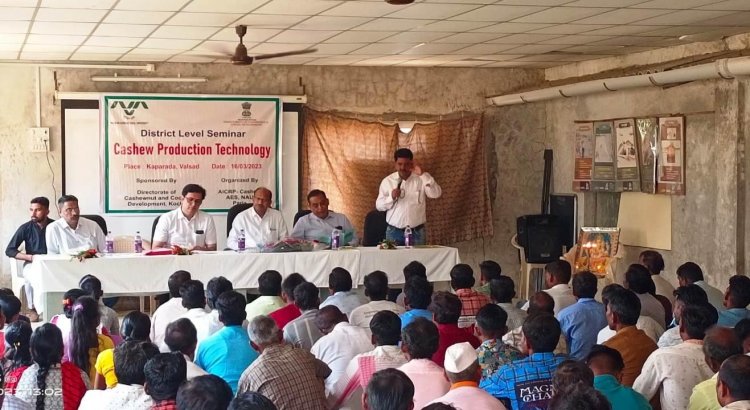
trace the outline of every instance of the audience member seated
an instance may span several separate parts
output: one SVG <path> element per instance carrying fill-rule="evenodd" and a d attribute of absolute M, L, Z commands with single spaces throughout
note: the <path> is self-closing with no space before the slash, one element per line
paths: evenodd
<path fill-rule="evenodd" d="M 577 387 L 588 386 L 593 387 L 594 383 L 594 375 L 592 371 L 584 362 L 570 359 L 568 359 L 559 364 L 553 375 L 552 382 L 553 390 L 556 392 L 562 392 Z"/>
<path fill-rule="evenodd" d="M 682 310 L 679 327 L 683 343 L 676 346 L 658 349 L 651 354 L 644 364 L 642 372 L 635 381 L 633 389 L 643 395 L 650 400 L 658 395 L 662 410 L 683 410 L 687 408 L 692 389 L 700 382 L 709 378 L 713 373 L 705 362 L 702 350 L 704 336 L 706 331 L 718 321 L 718 315 L 716 309 L 709 305 L 687 306 Z"/>
<path fill-rule="evenodd" d="M 480 273 L 480 285 L 477 289 L 477 291 L 486 295 L 486 296 L 490 296 L 491 294 L 490 284 L 492 280 L 498 279 L 502 277 L 502 270 L 500 265 L 496 262 L 492 260 L 486 260 L 479 263 Z"/>
<path fill-rule="evenodd" d="M 277 410 L 277 408 L 272 401 L 261 394 L 256 392 L 249 391 L 238 395 L 232 400 L 227 410 Z"/>
<path fill-rule="evenodd" d="M 444 291 L 434 293 L 429 309 L 433 314 L 433 320 L 437 325 L 440 337 L 438 351 L 433 355 L 432 359 L 437 365 L 442 365 L 444 361 L 446 349 L 450 346 L 457 343 L 468 342 L 476 349 L 481 344 L 470 328 L 460 328 L 458 325 L 462 308 L 462 304 L 458 296 Z"/>
<path fill-rule="evenodd" d="M 188 311 L 182 306 L 182 302 L 179 291 L 183 283 L 191 280 L 191 276 L 189 272 L 182 270 L 178 270 L 169 276 L 168 283 L 169 293 L 171 298 L 166 302 L 160 305 L 152 315 L 152 320 L 150 336 L 152 342 L 158 346 L 162 346 L 164 339 L 164 332 L 168 324 L 177 319 Z"/>
<path fill-rule="evenodd" d="M 523 326 L 523 343 L 521 351 L 529 357 L 501 366 L 494 375 L 481 381 L 480 387 L 496 398 L 503 400 L 506 406 L 516 410 L 534 408 L 546 409 L 552 395 L 552 376 L 558 365 L 567 358 L 561 355 L 555 355 L 553 351 L 561 336 L 561 331 L 559 323 L 552 315 L 546 314 L 529 315 Z"/>
<path fill-rule="evenodd" d="M 63 314 L 59 314 L 54 316 L 50 319 L 50 323 L 58 327 L 61 331 L 63 337 L 64 351 L 63 361 L 71 361 L 67 354 L 69 350 L 70 331 L 74 305 L 76 300 L 80 297 L 85 295 L 84 291 L 77 288 L 68 290 L 64 295 L 62 303 L 63 305 Z M 3 304 L 3 299 L 0 295 L 0 308 Z"/>
<path fill-rule="evenodd" d="M 743 275 L 734 275 L 729 280 L 729 285 L 725 291 L 723 305 L 727 309 L 723 310 L 719 310 L 719 319 L 718 324 L 722 326 L 733 327 L 741 320 L 750 317 L 747 307 L 750 302 L 750 278 Z"/>
<path fill-rule="evenodd" d="M 238 396 L 250 391 L 259 393 L 271 400 L 279 410 L 294 410 L 298 409 L 321 410 L 327 409 L 324 381 L 331 373 L 331 369 L 324 363 L 305 350 L 297 348 L 283 342 L 281 332 L 273 320 L 266 316 L 261 315 L 253 319 L 249 324 L 248 331 L 253 348 L 260 352 L 260 356 L 243 372 L 237 392 Z"/>
<path fill-rule="evenodd" d="M 579 385 L 574 385 L 571 389 L 560 392 L 556 392 L 555 396 L 549 405 L 549 410 L 611 410 L 611 405 L 605 396 L 591 386 Z"/>
<path fill-rule="evenodd" d="M 229 405 L 233 396 L 230 386 L 222 379 L 214 375 L 204 375 L 189 380 L 181 385 L 178 391 L 176 401 L 178 410 L 225 410 Z"/>
<path fill-rule="evenodd" d="M 206 310 L 206 300 L 204 287 L 202 282 L 197 280 L 191 280 L 184 283 L 180 288 L 180 294 L 182 305 L 187 311 L 178 318 L 186 318 L 190 320 L 196 328 L 198 341 L 200 343 L 211 335 L 217 332 L 220 328 L 209 328 L 210 322 L 208 319 L 209 314 Z M 167 350 L 162 347 L 165 345 L 161 345 L 162 352 Z"/>
<path fill-rule="evenodd" d="M 374 350 L 355 356 L 349 363 L 346 370 L 346 374 L 339 379 L 335 391 L 343 393 L 338 397 L 333 397 L 329 404 L 336 403 L 331 408 L 339 408 L 351 398 L 359 402 L 363 390 L 367 385 L 374 372 L 388 368 L 397 368 L 408 362 L 406 357 L 399 346 L 401 338 L 401 325 L 399 317 L 391 311 L 385 310 L 374 314 L 370 324 L 372 335 L 372 343 L 376 346 Z"/>
<path fill-rule="evenodd" d="M 300 316 L 301 312 L 295 303 L 294 296 L 294 290 L 299 284 L 307 282 L 299 273 L 292 273 L 283 280 L 282 285 L 282 291 L 281 296 L 286 305 L 268 314 L 276 323 L 279 329 L 283 329 L 286 324 Z"/>
<path fill-rule="evenodd" d="M 235 291 L 228 291 L 220 295 L 216 303 L 220 321 L 225 325 L 222 329 L 200 343 L 195 356 L 195 363 L 207 372 L 223 379 L 229 384 L 233 392 L 237 391 L 238 382 L 243 371 L 258 357 L 258 353 L 251 347 L 247 332 L 241 327 L 246 316 L 245 307 L 246 301 L 243 295 Z"/>
<path fill-rule="evenodd" d="M 669 300 L 671 304 L 674 304 L 674 286 L 660 275 L 665 268 L 665 264 L 662 256 L 659 252 L 652 250 L 645 250 L 639 256 L 639 263 L 645 267 L 650 273 L 655 286 L 656 294 L 663 296 Z"/>
<path fill-rule="evenodd" d="M 594 375 L 594 387 L 608 399 L 612 406 L 612 410 L 651 410 L 651 406 L 645 398 L 630 387 L 620 384 L 624 367 L 623 358 L 617 350 L 603 345 L 594 345 L 587 358 L 586 362 Z"/>
<path fill-rule="evenodd" d="M 679 322 L 682 310 L 686 306 L 707 305 L 709 304 L 707 296 L 704 290 L 696 284 L 677 287 L 675 291 L 675 301 L 673 313 L 674 315 L 674 326 L 666 330 L 657 342 L 658 348 L 673 346 L 683 343 L 679 331 Z"/>
<path fill-rule="evenodd" d="M 388 278 L 385 272 L 379 271 L 374 271 L 364 277 L 365 296 L 369 298 L 370 302 L 356 308 L 352 312 L 349 318 L 351 324 L 365 328 L 369 328 L 371 319 L 380 311 L 390 311 L 398 315 L 404 313 L 405 309 L 397 304 L 386 300 L 388 292 Z"/>
<path fill-rule="evenodd" d="M 92 275 L 85 275 L 79 282 L 79 288 L 86 292 L 88 296 L 92 297 L 98 302 L 101 319 L 101 326 L 106 329 L 110 336 L 114 338 L 116 336 L 120 334 L 119 323 L 119 319 L 116 312 L 111 308 L 105 305 L 101 300 L 103 293 L 101 281 L 96 277 Z"/>
<path fill-rule="evenodd" d="M 409 278 L 413 276 L 419 276 L 427 280 L 426 268 L 421 262 L 417 261 L 412 261 L 403 268 L 404 279 L 404 283 L 408 282 Z M 401 306 L 405 308 L 404 298 L 406 294 L 402 291 L 396 298 L 396 303 Z"/>
<path fill-rule="evenodd" d="M 32 333 L 30 342 L 31 352 L 34 363 L 24 371 L 20 378 L 15 392 L 15 396 L 39 409 L 78 409 L 84 394 L 91 388 L 88 376 L 74 364 L 70 362 L 62 362 L 63 348 L 62 335 L 59 329 L 51 324 L 43 324 Z M 48 392 L 62 392 L 55 394 L 48 394 Z"/>
<path fill-rule="evenodd" d="M 489 304 L 480 309 L 476 317 L 476 328 L 477 334 L 481 341 L 481 345 L 476 349 L 478 357 L 478 362 L 481 368 L 482 378 L 487 378 L 493 375 L 497 371 L 499 367 L 516 360 L 522 359 L 525 356 L 517 349 L 504 343 L 501 338 L 507 331 L 507 314 L 499 305 Z"/>
<path fill-rule="evenodd" d="M 281 296 L 282 292 L 282 276 L 277 270 L 266 270 L 258 277 L 258 290 L 261 295 L 248 304 L 245 309 L 247 314 L 247 320 L 251 322 L 254 317 L 268 314 L 284 307 L 285 303 Z"/>
<path fill-rule="evenodd" d="M 699 265 L 692 262 L 687 262 L 678 267 L 676 272 L 678 279 L 679 287 L 695 284 L 705 291 L 709 303 L 715 307 L 719 311 L 724 309 L 723 303 L 724 297 L 724 293 L 720 290 L 710 285 L 705 281 L 703 272 Z"/>
<path fill-rule="evenodd" d="M 144 368 L 147 362 L 159 353 L 158 348 L 150 342 L 138 341 L 128 341 L 115 348 L 114 352 L 115 372 L 118 382 L 115 387 L 104 390 L 91 390 L 86 393 L 81 403 L 80 410 L 97 410 L 101 409 L 114 410 L 134 410 L 149 409 L 153 402 L 144 390 L 145 377 Z"/>
<path fill-rule="evenodd" d="M 77 198 L 72 195 L 62 195 L 58 200 L 58 208 L 62 217 L 46 226 L 45 239 L 48 254 L 68 254 L 72 255 L 84 250 L 95 249 L 99 252 L 105 251 L 105 234 L 97 223 L 91 220 L 80 217 L 80 211 Z"/>
<path fill-rule="evenodd" d="M 362 401 L 361 405 L 364 410 L 411 410 L 415 408 L 413 403 L 414 387 L 412 383 L 406 375 L 398 370 L 394 369 L 383 369 L 373 374 L 372 378 L 366 387 L 366 390 L 362 397 Z"/>
<path fill-rule="evenodd" d="M 167 327 L 165 335 L 165 345 L 169 348 L 170 352 L 182 354 L 186 361 L 187 375 L 188 380 L 208 374 L 208 373 L 193 362 L 197 345 L 197 333 L 195 327 L 190 320 L 182 318 L 170 323 Z"/>
<path fill-rule="evenodd" d="M 364 304 L 365 302 L 356 291 L 353 290 L 353 283 L 351 275 L 347 270 L 341 267 L 336 267 L 330 273 L 328 279 L 330 296 L 327 297 L 320 305 L 321 308 L 331 305 L 336 306 L 343 313 L 349 317 L 354 309 Z"/>
<path fill-rule="evenodd" d="M 607 325 L 604 306 L 594 299 L 597 292 L 597 278 L 592 272 L 584 271 L 575 275 L 572 281 L 573 293 L 578 302 L 562 310 L 557 314 L 562 331 L 566 338 L 570 351 L 570 355 L 573 359 L 582 360 L 588 355 L 590 349 L 596 342 L 596 338 L 599 330 Z"/>
<path fill-rule="evenodd" d="M 305 282 L 297 286 L 294 291 L 295 303 L 302 313 L 301 316 L 291 321 L 282 329 L 285 342 L 297 347 L 310 351 L 312 346 L 322 335 L 315 323 L 315 318 L 317 314 L 320 302 L 319 291 L 315 285 L 309 282 Z"/>
<path fill-rule="evenodd" d="M 718 401 L 716 392 L 717 378 L 718 372 L 721 365 L 726 359 L 734 355 L 743 353 L 741 343 L 735 332 L 730 328 L 719 326 L 714 326 L 707 331 L 704 339 L 703 350 L 705 361 L 712 371 L 716 372 L 713 377 L 698 384 L 693 389 L 688 406 L 688 410 L 715 410 L 721 407 Z"/>
<path fill-rule="evenodd" d="M 4 383 L 3 387 L 6 395 L 15 393 L 16 387 L 21 376 L 26 369 L 33 364 L 30 348 L 30 341 L 32 333 L 32 329 L 28 322 L 22 321 L 17 321 L 6 326 L 4 337 L 7 348 L 3 357 L 2 364 L 2 373 L 4 376 Z"/>
<path fill-rule="evenodd" d="M 486 295 L 478 292 L 472 289 L 475 283 L 474 273 L 471 267 L 467 264 L 457 264 L 450 270 L 451 286 L 462 303 L 461 316 L 459 320 L 459 327 L 472 327 L 475 322 L 475 316 L 480 308 L 490 303 L 490 298 Z"/>
<path fill-rule="evenodd" d="M 527 311 L 518 308 L 512 303 L 513 299 L 516 295 L 515 286 L 513 280 L 506 276 L 500 276 L 499 278 L 491 280 L 488 285 L 490 290 L 491 301 L 501 307 L 507 314 L 508 319 L 507 324 L 508 328 L 513 329 L 520 327 L 523 323 L 527 316 Z"/>
<path fill-rule="evenodd" d="M 560 311 L 569 306 L 576 303 L 576 299 L 569 284 L 572 274 L 571 266 L 569 262 L 563 260 L 559 260 L 548 263 L 545 267 L 544 272 L 544 277 L 546 289 L 543 291 L 550 295 L 554 301 L 554 314 L 557 315 Z M 527 310 L 529 305 L 528 301 L 522 309 Z"/>
<path fill-rule="evenodd" d="M 526 320 L 535 315 L 542 314 L 554 315 L 554 299 L 547 292 L 541 291 L 532 295 L 528 304 L 528 315 Z M 520 351 L 522 348 L 522 326 L 511 330 L 502 337 L 502 341 L 507 344 L 514 347 Z M 568 347 L 565 336 L 561 333 L 558 343 L 554 350 L 554 354 L 568 355 Z"/>
<path fill-rule="evenodd" d="M 126 315 L 123 319 L 121 330 L 121 337 L 123 341 L 143 341 L 150 342 L 149 335 L 151 324 L 149 316 L 138 311 L 132 311 Z M 108 349 L 101 352 L 97 357 L 94 367 L 96 371 L 96 375 L 93 384 L 94 389 L 98 389 L 102 390 L 116 386 L 118 382 L 115 372 L 114 365 L 114 349 Z"/>
<path fill-rule="evenodd" d="M 310 351 L 315 357 L 328 365 L 332 372 L 325 381 L 327 397 L 340 396 L 341 392 L 336 392 L 335 388 L 339 379 L 345 374 L 348 364 L 356 355 L 370 351 L 374 348 L 370 336 L 366 330 L 348 323 L 346 315 L 340 311 L 338 307 L 330 305 L 318 310 L 315 319 L 315 324 L 323 336 L 315 342 Z"/>
<path fill-rule="evenodd" d="M 227 239 L 227 248 L 238 250 L 238 238 L 240 233 L 244 230 L 246 248 L 261 248 L 268 243 L 272 243 L 285 238 L 289 235 L 286 223 L 280 211 L 271 208 L 272 202 L 272 194 L 270 190 L 264 187 L 257 187 L 253 194 L 253 206 L 239 213 L 234 220 Z"/>
<path fill-rule="evenodd" d="M 200 206 L 206 197 L 206 190 L 198 184 L 186 184 L 181 192 L 182 196 L 180 207 L 161 216 L 154 230 L 152 247 L 155 249 L 177 245 L 192 250 L 205 250 L 212 251 L 216 250 L 217 238 L 215 225 L 212 216 L 200 210 Z"/>
<path fill-rule="evenodd" d="M 76 301 L 73 307 L 73 313 L 71 324 L 69 351 L 68 355 L 71 361 L 88 375 L 90 380 L 94 380 L 96 376 L 96 370 L 95 365 L 98 355 L 105 350 L 114 348 L 114 344 L 111 338 L 105 335 L 97 333 L 97 329 L 100 325 L 100 317 L 98 303 L 92 298 L 88 296 L 83 296 Z"/>
<path fill-rule="evenodd" d="M 22 304 L 19 298 L 14 295 L 0 294 L 0 340 L 3 333 L 3 328 L 7 325 L 11 324 L 19 320 Z M 0 342 L 0 356 L 4 355 L 5 348 L 4 344 Z"/>
<path fill-rule="evenodd" d="M 200 318 L 193 318 L 194 321 L 201 323 L 200 327 L 208 328 L 211 333 L 208 335 L 211 335 L 223 328 L 223 325 L 219 319 L 219 313 L 215 306 L 219 296 L 224 292 L 233 290 L 233 286 L 231 282 L 223 276 L 211 278 L 206 285 L 205 295 L 208 312 L 207 316 Z M 243 322 L 243 326 L 247 325 Z M 196 329 L 200 326 L 196 325 Z"/>
<path fill-rule="evenodd" d="M 15 295 L 12 289 L 8 288 L 4 288 L 0 287 L 0 295 L 15 296 Z M 17 320 L 25 321 L 31 325 L 32 321 L 29 316 L 19 313 L 17 316 Z M 7 317 L 6 320 L 6 324 L 9 324 L 13 322 L 7 322 Z M 20 298 L 19 300 L 17 296 L 16 298 L 20 303 Z"/>
<path fill-rule="evenodd" d="M 750 409 L 750 357 L 743 355 L 736 355 L 727 359 L 722 365 L 719 371 L 718 382 L 716 389 L 719 403 L 723 406 L 721 410 L 745 410 Z"/>
<path fill-rule="evenodd" d="M 734 330 L 742 346 L 744 355 L 750 353 L 750 319 L 744 319 L 735 324 Z"/>
<path fill-rule="evenodd" d="M 655 320 L 648 316 L 640 315 L 640 300 L 638 300 L 638 318 L 635 325 L 636 328 L 642 331 L 651 339 L 656 343 L 664 332 L 665 331 Z M 627 291 L 634 295 L 633 292 L 626 289 L 622 286 L 618 284 L 610 284 L 605 286 L 601 294 L 602 300 L 605 307 L 608 303 L 608 296 L 614 292 Z M 597 336 L 597 344 L 603 344 L 616 335 L 616 331 L 607 326 L 600 330 Z"/>
<path fill-rule="evenodd" d="M 651 294 L 655 286 L 648 270 L 640 264 L 631 264 L 625 274 L 624 287 L 634 292 L 640 300 L 641 304 L 641 315 L 648 316 L 655 320 L 661 327 L 666 327 L 665 320 L 665 313 L 664 306 Z"/>
<path fill-rule="evenodd" d="M 606 307 L 606 316 L 608 327 L 617 333 L 603 344 L 614 349 L 622 356 L 624 364 L 622 371 L 621 383 L 626 386 L 632 386 L 636 378 L 640 374 L 644 364 L 649 355 L 658 348 L 654 340 L 647 336 L 645 332 L 637 328 L 636 324 L 641 310 L 639 298 L 631 291 L 620 287 L 613 287 L 603 294 Z"/>
<path fill-rule="evenodd" d="M 433 290 L 433 284 L 427 281 L 426 279 L 419 276 L 412 276 L 407 281 L 404 287 L 404 295 L 405 293 L 404 303 L 407 311 L 400 315 L 402 328 L 404 328 L 417 318 L 420 317 L 432 320 L 432 313 L 428 308 L 432 298 Z"/>
<path fill-rule="evenodd" d="M 330 244 L 332 231 L 337 228 L 341 230 L 341 246 L 346 244 L 356 246 L 358 242 L 358 239 L 354 228 L 346 215 L 329 210 L 329 200 L 324 191 L 317 189 L 312 189 L 307 196 L 308 205 L 311 212 L 301 217 L 294 226 L 290 236 L 294 238 L 308 240 L 316 240 L 322 243 Z"/>
<path fill-rule="evenodd" d="M 450 404 L 460 409 L 505 410 L 505 406 L 499 401 L 483 390 L 478 387 L 479 382 L 482 377 L 482 371 L 478 361 L 476 351 L 468 342 L 451 345 L 446 351 L 445 358 L 445 375 L 451 384 L 450 390 L 444 395 L 432 401 Z"/>
<path fill-rule="evenodd" d="M 423 318 L 416 318 L 402 330 L 402 338 L 401 349 L 409 361 L 397 369 L 408 376 L 414 385 L 414 409 L 420 409 L 433 400 L 442 396 L 450 390 L 450 383 L 445 379 L 444 369 L 433 362 L 431 358 L 438 348 L 439 335 L 436 325 L 430 320 Z"/>
<path fill-rule="evenodd" d="M 181 354 L 166 353 L 160 353 L 150 359 L 145 365 L 144 369 L 145 379 L 144 390 L 151 398 L 153 403 L 152 410 L 177 410 L 176 398 L 180 385 L 186 381 L 186 362 L 184 358 Z"/>

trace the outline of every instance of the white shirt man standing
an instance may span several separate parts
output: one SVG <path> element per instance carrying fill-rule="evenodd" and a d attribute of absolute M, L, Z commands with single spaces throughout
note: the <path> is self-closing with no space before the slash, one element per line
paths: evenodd
<path fill-rule="evenodd" d="M 425 238 L 424 226 L 426 221 L 426 198 L 439 198 L 442 193 L 441 188 L 430 174 L 423 171 L 419 165 L 414 162 L 412 150 L 402 148 L 395 151 L 394 158 L 396 171 L 383 179 L 380 185 L 376 206 L 379 211 L 386 211 L 386 221 L 388 225 L 385 238 L 403 245 L 404 241 L 404 230 L 408 225 L 412 230 L 414 244 L 424 244 Z"/>
<path fill-rule="evenodd" d="M 272 202 L 272 194 L 270 190 L 264 187 L 259 187 L 254 191 L 253 198 L 253 206 L 237 215 L 232 224 L 232 227 L 227 240 L 227 247 L 234 250 L 238 249 L 238 237 L 242 230 L 244 230 L 246 247 L 261 247 L 268 243 L 273 243 L 288 236 L 288 232 L 286 224 L 280 211 L 270 207 Z"/>
<path fill-rule="evenodd" d="M 160 248 L 175 245 L 192 250 L 205 250 L 209 251 L 216 250 L 217 239 L 214 221 L 210 215 L 199 209 L 206 196 L 206 190 L 198 184 L 187 184 L 182 191 L 182 198 L 180 207 L 161 216 L 155 230 L 152 248 Z"/>
<path fill-rule="evenodd" d="M 62 219 L 55 221 L 48 225 L 45 234 L 47 249 L 47 253 L 52 254 L 69 254 L 78 252 L 89 249 L 95 249 L 100 252 L 104 251 L 105 247 L 105 235 L 100 226 L 95 222 L 85 218 L 80 218 L 80 211 L 77 198 L 72 195 L 62 195 L 58 201 L 58 205 Z"/>

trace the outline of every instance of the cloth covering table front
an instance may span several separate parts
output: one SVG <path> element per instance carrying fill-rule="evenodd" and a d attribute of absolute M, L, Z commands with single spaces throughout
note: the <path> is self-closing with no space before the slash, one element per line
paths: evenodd
<path fill-rule="evenodd" d="M 191 273 L 192 278 L 207 283 L 212 277 L 223 276 L 230 280 L 236 289 L 250 289 L 258 287 L 258 278 L 265 270 L 274 269 L 284 276 L 297 271 L 319 288 L 328 288 L 328 274 L 334 267 L 343 267 L 349 271 L 355 284 L 362 284 L 365 275 L 375 270 L 381 270 L 387 273 L 391 284 L 404 284 L 403 267 L 415 259 L 426 265 L 429 281 L 450 281 L 450 269 L 460 261 L 457 248 L 431 247 L 389 250 L 365 247 L 327 251 L 276 253 L 241 253 L 230 251 L 208 252 L 185 256 L 147 256 L 140 254 L 113 254 L 80 262 L 66 255 L 36 255 L 33 263 L 29 265 L 29 278 L 34 290 L 36 300 L 43 301 L 42 309 L 46 318 L 61 311 L 61 294 L 72 288 L 77 288 L 80 278 L 88 274 L 96 275 L 101 281 L 106 295 L 133 295 L 163 293 L 168 292 L 167 281 L 169 275 L 178 270 L 185 270 Z"/>

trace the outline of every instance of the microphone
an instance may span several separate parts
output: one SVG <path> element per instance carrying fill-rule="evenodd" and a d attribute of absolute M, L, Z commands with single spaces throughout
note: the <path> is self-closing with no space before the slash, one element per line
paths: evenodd
<path fill-rule="evenodd" d="M 397 188 L 398 189 L 400 190 L 401 188 L 401 186 L 403 182 L 403 181 L 399 176 Z"/>

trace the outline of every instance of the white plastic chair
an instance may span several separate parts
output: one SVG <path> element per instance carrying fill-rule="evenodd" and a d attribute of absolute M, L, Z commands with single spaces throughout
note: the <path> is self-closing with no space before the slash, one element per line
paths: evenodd
<path fill-rule="evenodd" d="M 511 239 L 511 245 L 519 250 L 520 263 L 519 288 L 520 292 L 519 296 L 527 300 L 529 299 L 531 274 L 534 269 L 540 269 L 543 271 L 546 264 L 542 263 L 527 263 L 526 261 L 524 248 L 517 243 L 517 235 L 513 235 Z"/>

